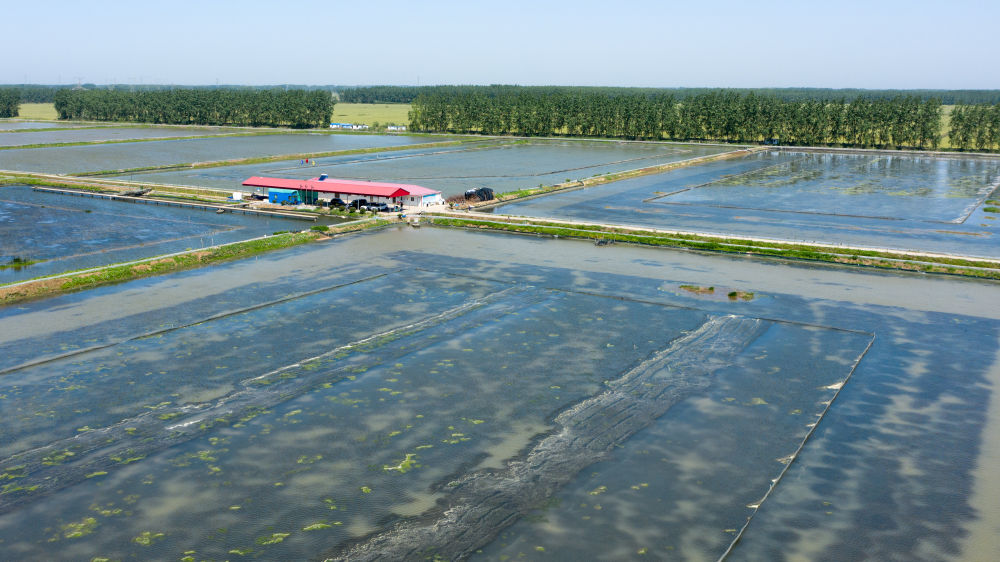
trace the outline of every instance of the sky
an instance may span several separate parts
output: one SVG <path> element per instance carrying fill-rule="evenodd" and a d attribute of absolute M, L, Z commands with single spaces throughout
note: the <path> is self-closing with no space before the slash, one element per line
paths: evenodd
<path fill-rule="evenodd" d="M 369 1 L 149 0 L 21 1 L 5 4 L 0 22 L 3 62 L 0 66 L 0 83 L 87 83 L 176 84 L 180 85 L 245 84 L 377 85 L 490 84 L 678 87 L 807 87 L 895 89 L 1000 89 L 996 25 L 1000 20 L 1000 1 L 814 1 L 643 0 Z"/>

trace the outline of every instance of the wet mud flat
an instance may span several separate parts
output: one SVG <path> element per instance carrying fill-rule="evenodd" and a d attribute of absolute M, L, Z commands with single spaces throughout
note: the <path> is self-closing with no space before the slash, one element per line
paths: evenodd
<path fill-rule="evenodd" d="M 1000 256 L 996 236 L 996 215 L 985 210 L 987 201 L 1000 187 L 1000 159 L 963 156 L 928 156 L 898 155 L 875 152 L 862 154 L 818 152 L 771 151 L 599 186 L 495 207 L 495 213 L 571 219 L 636 226 L 679 229 L 707 233 L 723 233 L 806 242 L 842 243 L 849 245 L 943 252 L 988 257 Z"/>
<path fill-rule="evenodd" d="M 979 297 L 997 289 L 990 284 L 851 273 L 637 248 L 597 249 L 590 243 L 422 229 L 370 233 L 260 258 L 0 310 L 0 411 L 8 421 L 0 434 L 0 533 L 6 553 L 19 558 L 356 558 L 395 554 L 496 559 L 521 554 L 535 558 L 718 557 L 753 516 L 731 556 L 749 558 L 791 529 L 843 527 L 839 551 L 878 533 L 855 518 L 883 499 L 861 480 L 913 500 L 880 508 L 897 531 L 896 553 L 943 552 L 961 558 L 956 539 L 975 520 L 973 485 L 982 480 L 973 463 L 988 417 L 999 320 L 959 304 L 904 303 L 913 280 Z M 684 283 L 734 287 L 755 292 L 753 301 L 708 300 L 679 288 Z M 932 484 L 936 462 L 949 465 L 955 489 L 942 496 Z M 783 505 L 777 517 L 798 518 L 813 527 L 791 526 L 769 514 L 768 505 Z M 824 469 L 844 447 L 853 453 L 836 468 Z M 378 256 L 362 264 L 350 259 L 363 249 Z M 900 463 L 875 475 L 887 453 Z M 932 513 L 919 507 L 932 499 L 944 508 Z M 825 499 L 796 503 L 805 491 Z M 946 438 L 948 459 L 934 458 Z"/>

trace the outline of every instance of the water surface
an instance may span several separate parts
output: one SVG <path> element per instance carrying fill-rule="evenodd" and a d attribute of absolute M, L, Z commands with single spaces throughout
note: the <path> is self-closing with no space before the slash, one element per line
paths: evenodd
<path fill-rule="evenodd" d="M 717 558 L 753 516 L 732 556 L 736 559 L 823 557 L 967 559 L 997 514 L 977 508 L 979 490 L 996 479 L 996 459 L 981 455 L 981 443 L 994 420 L 1000 314 L 981 305 L 998 297 L 996 284 L 621 246 L 597 247 L 587 242 L 399 227 L 224 265 L 0 309 L 0 409 L 7 421 L 0 436 L 5 487 L 0 495 L 0 539 L 16 558 L 226 558 L 291 559 L 376 553 L 400 534 L 422 529 L 477 529 L 478 490 L 502 489 L 501 508 L 515 512 L 516 523 L 472 545 L 413 538 L 424 553 L 481 548 L 480 558 Z M 591 444 L 605 436 L 617 444 L 584 461 L 553 439 L 567 430 Z M 607 412 L 645 412 L 650 416 L 632 431 L 635 416 L 577 418 L 573 412 L 604 399 Z M 555 478 L 545 465 L 558 457 L 574 468 Z M 715 287 L 712 294 L 698 295 L 680 287 L 687 284 Z M 729 290 L 753 291 L 753 300 L 729 300 Z"/>

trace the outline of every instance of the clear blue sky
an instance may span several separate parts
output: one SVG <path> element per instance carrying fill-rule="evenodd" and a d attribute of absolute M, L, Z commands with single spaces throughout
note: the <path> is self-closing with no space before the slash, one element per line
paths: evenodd
<path fill-rule="evenodd" d="M 1000 89 L 998 24 L 1000 20 L 1000 1 L 782 1 L 630 1 L 622 0 L 396 1 L 198 1 L 20 0 L 3 6 L 1 83 L 50 83 L 271 84 L 541 84 L 679 87 L 814 87 Z"/>

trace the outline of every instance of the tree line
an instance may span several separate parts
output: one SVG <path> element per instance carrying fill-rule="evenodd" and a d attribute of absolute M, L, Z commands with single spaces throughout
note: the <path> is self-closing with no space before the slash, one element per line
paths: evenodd
<path fill-rule="evenodd" d="M 0 118 L 18 117 L 21 95 L 19 90 L 12 88 L 0 88 Z"/>
<path fill-rule="evenodd" d="M 539 86 L 517 86 L 501 85 L 479 86 L 380 86 L 342 88 L 337 91 L 340 101 L 348 103 L 412 103 L 417 97 L 457 89 L 469 92 L 478 92 L 488 96 L 496 96 L 512 89 L 549 95 L 564 94 L 593 94 L 611 97 L 639 95 L 649 97 L 671 95 L 678 101 L 715 92 L 717 88 L 657 88 L 611 87 Z M 898 97 L 915 97 L 924 102 L 935 98 L 945 105 L 1000 104 L 1000 90 L 884 90 L 813 88 L 737 88 L 726 90 L 744 95 L 752 93 L 758 96 L 774 97 L 786 102 L 822 101 L 840 99 L 851 101 L 858 99 L 892 99 Z"/>
<path fill-rule="evenodd" d="M 107 90 L 61 89 L 54 94 L 55 108 L 60 119 L 138 122 L 165 124 L 187 124 L 308 128 L 325 127 L 329 124 L 335 103 L 330 93 L 324 90 L 238 89 L 188 89 L 127 91 L 123 90 Z"/>
<path fill-rule="evenodd" d="M 559 135 L 658 140 L 704 140 L 747 143 L 776 141 L 782 144 L 875 147 L 907 147 L 936 148 L 940 141 L 941 104 L 935 97 L 924 101 L 915 96 L 898 96 L 891 98 L 786 101 L 774 96 L 731 90 L 717 90 L 680 99 L 670 94 L 622 93 L 615 96 L 593 91 L 575 91 L 509 87 L 496 87 L 486 90 L 475 87 L 437 88 L 422 94 L 412 102 L 410 127 L 417 131 L 539 136 Z"/>
<path fill-rule="evenodd" d="M 108 90 L 133 92 L 138 91 L 166 91 L 178 89 L 188 89 L 211 90 L 219 89 L 228 90 L 318 90 L 333 92 L 345 88 L 344 86 L 328 85 L 319 86 L 287 84 L 268 86 L 232 85 L 223 84 L 209 85 L 182 86 L 163 84 L 107 84 L 99 85 L 91 83 L 62 85 L 16 84 L 10 86 L 21 90 L 21 103 L 50 103 L 54 102 L 56 92 L 63 89 L 80 88 L 90 90 Z"/>
<path fill-rule="evenodd" d="M 949 142 L 954 147 L 968 150 L 991 151 L 1000 150 L 1000 104 L 977 104 L 979 105 L 961 106 L 955 107 L 950 116 Z"/>

